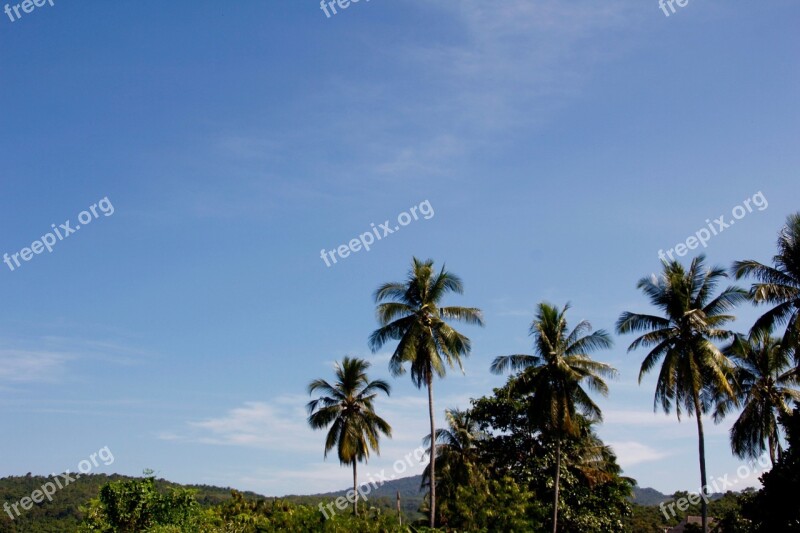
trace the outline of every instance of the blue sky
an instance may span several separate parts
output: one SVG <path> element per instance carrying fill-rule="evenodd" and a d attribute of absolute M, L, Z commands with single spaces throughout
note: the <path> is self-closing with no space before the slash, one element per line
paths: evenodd
<path fill-rule="evenodd" d="M 0 476 L 63 471 L 107 445 L 116 462 L 97 471 L 137 474 L 147 467 L 174 481 L 232 486 L 272 495 L 326 491 L 347 486 L 349 473 L 322 456 L 323 435 L 305 427 L 305 387 L 312 378 L 331 376 L 332 362 L 347 354 L 370 358 L 374 377 L 388 377 L 388 352 L 370 354 L 366 339 L 376 325 L 371 294 L 380 283 L 403 278 L 413 255 L 442 262 L 465 280 L 466 294 L 450 301 L 484 309 L 486 328 L 463 327 L 475 345 L 463 376 L 457 370 L 435 385 L 437 411 L 462 406 L 505 381 L 487 371 L 494 356 L 529 351 L 528 326 L 537 302 L 572 303 L 571 317 L 610 330 L 622 310 L 648 310 L 635 281 L 659 269 L 658 250 L 667 250 L 761 191 L 769 207 L 748 214 L 707 243 L 709 262 L 728 266 L 735 259 L 770 260 L 777 231 L 798 200 L 800 5 L 792 1 L 756 2 L 693 1 L 667 18 L 655 2 L 374 0 L 355 4 L 328 19 L 314 1 L 121 3 L 54 1 L 14 21 L 0 15 L 0 253 L 15 254 L 57 226 L 107 197 L 114 209 L 14 270 L 0 263 L 0 410 L 5 434 L 0 445 Z M 641 353 L 626 354 L 631 338 L 617 338 L 615 349 L 597 356 L 621 370 L 608 398 L 600 401 L 607 418 L 600 435 L 616 447 L 626 474 L 661 491 L 697 488 L 695 422 L 652 413 L 653 380 L 636 384 Z M 426 425 L 425 396 L 405 378 L 392 380 L 393 396 L 377 404 L 396 430 L 366 471 L 385 469 L 418 446 Z M 319 250 L 330 250 L 427 200 L 435 212 L 327 268 Z M 708 428 L 708 476 L 734 475 L 738 464 L 726 443 L 730 421 Z M 757 312 L 742 308 L 736 328 L 745 330 Z"/>

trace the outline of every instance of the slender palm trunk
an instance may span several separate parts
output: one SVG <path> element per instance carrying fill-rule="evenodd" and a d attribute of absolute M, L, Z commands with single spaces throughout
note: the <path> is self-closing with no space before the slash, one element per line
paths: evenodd
<path fill-rule="evenodd" d="M 432 376 L 432 372 L 428 372 L 427 378 L 427 382 L 429 406 L 430 430 L 431 440 L 430 469 L 430 527 L 435 528 L 435 517 L 436 497 L 435 493 L 436 487 L 435 464 L 436 454 L 436 439 L 435 434 L 434 411 L 432 385 L 433 381 Z"/>
<path fill-rule="evenodd" d="M 354 459 L 353 464 L 353 488 L 354 494 L 353 511 L 355 516 L 359 515 L 358 514 L 358 498 L 359 494 L 357 488 L 357 460 Z"/>
<path fill-rule="evenodd" d="M 402 519 L 401 504 L 401 500 L 400 491 L 397 491 L 396 496 L 396 504 L 398 516 L 398 522 L 401 527 L 402 527 Z"/>
<path fill-rule="evenodd" d="M 773 432 L 771 432 L 768 438 L 769 453 L 772 466 L 774 467 L 776 460 L 776 440 L 775 436 Z"/>
<path fill-rule="evenodd" d="M 555 485 L 554 495 L 553 514 L 553 533 L 557 533 L 558 525 L 558 508 L 559 500 L 560 478 L 561 450 L 561 439 L 559 438 L 556 443 L 556 462 Z"/>
<path fill-rule="evenodd" d="M 706 468 L 705 455 L 704 432 L 702 420 L 702 410 L 700 404 L 698 391 L 694 391 L 695 415 L 696 413 L 699 442 L 699 455 L 701 479 L 701 504 L 702 526 L 703 533 L 708 533 L 707 514 L 707 500 L 708 492 Z"/>

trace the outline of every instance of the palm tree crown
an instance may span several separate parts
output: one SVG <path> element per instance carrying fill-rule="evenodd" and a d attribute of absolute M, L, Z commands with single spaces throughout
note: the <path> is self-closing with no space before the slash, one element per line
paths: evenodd
<path fill-rule="evenodd" d="M 447 428 L 436 429 L 436 451 L 439 462 L 439 469 L 436 474 L 439 479 L 446 478 L 454 486 L 469 484 L 472 477 L 475 473 L 474 468 L 477 462 L 477 443 L 486 437 L 468 411 L 454 409 L 446 411 Z M 430 478 L 430 470 L 428 466 L 424 471 L 422 477 L 422 486 L 428 486 Z M 425 446 L 431 446 L 431 436 L 427 435 L 422 441 Z"/>
<path fill-rule="evenodd" d="M 722 327 L 736 317 L 727 313 L 746 298 L 746 293 L 738 287 L 728 287 L 712 298 L 720 279 L 726 277 L 725 271 L 718 267 L 705 269 L 703 255 L 693 260 L 688 271 L 677 261 L 664 263 L 664 272 L 660 277 L 652 276 L 641 279 L 636 286 L 649 297 L 652 305 L 663 312 L 663 316 L 623 312 L 616 325 L 617 333 L 647 332 L 631 343 L 628 352 L 641 348 L 651 348 L 640 367 L 639 382 L 663 360 L 656 387 L 654 406 L 660 405 L 667 414 L 674 404 L 679 419 L 684 409 L 692 415 L 700 408 L 704 413 L 709 408 L 708 401 L 720 392 L 730 397 L 734 396 L 727 379 L 733 365 L 712 341 L 730 338 L 734 334 Z"/>
<path fill-rule="evenodd" d="M 790 365 L 792 351 L 784 348 L 780 340 L 772 337 L 762 331 L 757 331 L 748 337 L 737 335 L 726 351 L 736 365 L 735 382 L 738 386 L 737 397 L 743 409 L 730 431 L 732 451 L 740 458 L 755 458 L 768 450 L 773 464 L 780 453 L 779 419 L 781 415 L 790 415 L 792 402 L 800 402 L 800 392 L 794 389 L 800 382 L 800 373 Z M 733 402 L 727 401 L 719 404 L 715 418 L 722 418 L 733 406 Z"/>
<path fill-rule="evenodd" d="M 375 291 L 374 298 L 378 304 L 377 315 L 381 327 L 374 331 L 370 337 L 369 344 L 373 351 L 377 351 L 389 340 L 400 340 L 390 361 L 390 369 L 395 376 L 405 374 L 405 364 L 410 363 L 412 380 L 417 387 L 422 387 L 434 374 L 443 378 L 446 373 L 446 365 L 452 368 L 456 365 L 463 370 L 461 357 L 469 355 L 471 348 L 470 340 L 450 326 L 445 320 L 455 320 L 477 325 L 483 325 L 482 313 L 478 308 L 456 307 L 438 307 L 447 293 L 463 294 L 463 284 L 460 278 L 442 268 L 438 273 L 433 272 L 433 260 L 421 261 L 414 257 L 412 267 L 405 282 L 384 284 Z"/>
<path fill-rule="evenodd" d="M 758 281 L 751 286 L 750 295 L 754 302 L 768 304 L 774 306 L 756 321 L 753 330 L 772 331 L 775 326 L 786 324 L 786 329 L 783 339 L 784 346 L 795 348 L 795 357 L 800 358 L 800 318 L 800 212 L 788 217 L 786 224 L 780 233 L 777 244 L 777 252 L 772 261 L 774 266 L 767 266 L 753 260 L 738 261 L 733 264 L 733 271 L 736 278 L 753 277 Z M 800 366 L 800 359 L 796 363 Z"/>
<path fill-rule="evenodd" d="M 510 384 L 515 391 L 531 394 L 533 413 L 544 413 L 543 425 L 553 431 L 566 435 L 577 435 L 582 424 L 576 412 L 592 420 L 602 420 L 601 410 L 589 396 L 582 384 L 604 395 L 609 391 L 603 377 L 615 377 L 616 371 L 609 365 L 592 360 L 589 354 L 595 350 L 611 348 L 613 344 L 608 333 L 602 330 L 592 332 L 590 322 L 582 321 L 570 332 L 565 316 L 570 307 L 568 303 L 562 310 L 547 303 L 540 303 L 529 333 L 534 337 L 535 355 L 522 354 L 497 357 L 491 365 L 491 372 L 498 374 L 508 370 L 521 372 Z"/>

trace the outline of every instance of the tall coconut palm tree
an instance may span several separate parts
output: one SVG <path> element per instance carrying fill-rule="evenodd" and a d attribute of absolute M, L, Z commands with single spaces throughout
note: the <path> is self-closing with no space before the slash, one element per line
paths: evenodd
<path fill-rule="evenodd" d="M 772 260 L 773 266 L 767 266 L 753 260 L 738 261 L 733 264 L 733 271 L 736 278 L 753 277 L 758 281 L 750 288 L 750 295 L 755 303 L 774 306 L 757 320 L 753 328 L 754 330 L 771 331 L 778 325 L 786 325 L 783 341 L 784 346 L 795 348 L 796 363 L 800 366 L 800 212 L 787 217 L 786 225 L 781 230 L 777 243 L 777 253 Z"/>
<path fill-rule="evenodd" d="M 679 420 L 683 411 L 695 416 L 698 432 L 701 485 L 704 495 L 707 490 L 704 433 L 702 415 L 708 412 L 715 399 L 728 398 L 736 401 L 729 379 L 733 366 L 731 362 L 713 342 L 732 337 L 732 332 L 721 328 L 736 317 L 728 313 L 747 297 L 746 292 L 736 287 L 728 287 L 715 297 L 713 295 L 720 279 L 726 277 L 725 271 L 717 267 L 706 269 L 702 255 L 693 260 L 687 272 L 678 261 L 664 262 L 662 275 L 642 278 L 636 287 L 649 297 L 651 304 L 662 312 L 664 316 L 623 312 L 615 326 L 619 334 L 646 332 L 630 344 L 629 352 L 642 347 L 651 349 L 640 367 L 639 382 L 663 360 L 658 377 L 654 399 L 654 409 L 660 406 L 668 414 L 674 405 Z M 707 502 L 703 497 L 702 508 L 703 532 L 707 533 Z"/>
<path fill-rule="evenodd" d="M 755 458 L 768 450 L 773 466 L 781 450 L 780 444 L 779 421 L 781 415 L 790 416 L 792 402 L 800 402 L 800 391 L 795 389 L 800 383 L 800 372 L 790 364 L 792 351 L 785 348 L 781 341 L 758 329 L 748 337 L 737 335 L 725 351 L 736 365 L 734 375 L 738 400 L 743 409 L 730 431 L 731 444 L 734 454 L 742 459 Z M 734 402 L 727 400 L 718 405 L 715 418 L 720 419 L 734 407 Z"/>
<path fill-rule="evenodd" d="M 442 268 L 438 273 L 434 271 L 432 260 L 422 261 L 414 257 L 406 280 L 402 282 L 387 283 L 379 287 L 374 294 L 380 327 L 371 334 L 369 344 L 374 353 L 391 340 L 399 341 L 390 360 L 389 367 L 394 376 L 404 375 L 407 363 L 410 367 L 411 379 L 416 387 L 427 387 L 430 428 L 430 434 L 435 435 L 433 392 L 433 376 L 443 378 L 446 374 L 446 366 L 452 368 L 456 365 L 463 370 L 461 358 L 470 355 L 471 341 L 445 321 L 454 320 L 476 325 L 483 325 L 482 313 L 478 308 L 458 307 L 440 307 L 443 298 L 449 293 L 463 294 L 463 284 L 460 278 Z M 430 454 L 431 483 L 430 488 L 430 526 L 435 528 L 436 485 L 435 466 L 436 454 Z"/>
<path fill-rule="evenodd" d="M 354 498 L 353 507 L 354 514 L 358 514 L 358 498 L 357 467 L 358 462 L 367 460 L 370 454 L 370 449 L 378 453 L 380 434 L 391 437 L 391 427 L 386 421 L 376 414 L 373 403 L 379 392 L 390 394 L 390 385 L 382 380 L 370 381 L 366 373 L 370 366 L 369 362 L 356 358 L 345 357 L 341 364 L 337 363 L 335 369 L 337 382 L 333 385 L 323 379 L 317 379 L 311 382 L 308 387 L 309 394 L 320 393 L 324 395 L 307 403 L 309 425 L 314 429 L 322 429 L 330 426 L 325 443 L 325 456 L 336 446 L 341 465 L 352 465 Z"/>
<path fill-rule="evenodd" d="M 589 322 L 582 321 L 570 332 L 565 315 L 570 307 L 568 303 L 562 310 L 547 303 L 540 303 L 530 329 L 530 334 L 534 339 L 534 355 L 513 355 L 497 357 L 491 365 L 491 372 L 498 374 L 508 370 L 519 371 L 519 375 L 511 380 L 510 387 L 514 392 L 526 394 L 530 403 L 530 413 L 541 417 L 540 424 L 543 429 L 551 434 L 556 445 L 556 463 L 553 511 L 553 532 L 557 533 L 562 444 L 565 438 L 578 436 L 584 423 L 583 417 L 593 420 L 602 420 L 601 410 L 589 396 L 583 385 L 606 396 L 609 390 L 603 378 L 615 376 L 616 370 L 604 363 L 593 361 L 589 354 L 597 350 L 610 348 L 613 343 L 607 332 L 599 330 L 593 332 Z"/>

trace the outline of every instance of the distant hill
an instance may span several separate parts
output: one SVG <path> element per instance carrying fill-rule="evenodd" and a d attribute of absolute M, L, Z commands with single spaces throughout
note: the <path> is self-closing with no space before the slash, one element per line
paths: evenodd
<path fill-rule="evenodd" d="M 371 487 L 371 491 L 365 490 L 368 502 L 372 506 L 395 509 L 397 493 L 400 492 L 401 510 L 408 519 L 416 519 L 422 516 L 418 512 L 425 493 L 420 490 L 421 475 L 417 475 L 385 482 L 377 487 Z M 350 488 L 339 491 L 308 495 L 293 495 L 285 496 L 284 499 L 298 503 L 317 505 L 321 502 L 327 503 L 346 494 Z"/>
<path fill-rule="evenodd" d="M 416 513 L 426 493 L 420 490 L 421 476 L 417 475 L 386 482 L 368 495 L 368 499 L 381 499 L 390 500 L 394 504 L 397 492 L 400 491 L 402 510 L 407 513 Z M 637 486 L 633 490 L 631 501 L 639 505 L 648 506 L 655 506 L 672 498 L 653 488 L 641 488 Z M 320 501 L 329 501 L 345 495 L 350 488 L 338 491 L 319 494 L 299 496 L 287 496 L 286 499 L 302 502 L 316 504 Z M 714 495 L 711 499 L 717 499 L 723 495 Z"/>
<path fill-rule="evenodd" d="M 394 503 L 396 498 L 396 492 L 400 492 L 402 508 L 406 513 L 414 513 L 419 507 L 425 494 L 420 488 L 421 476 L 417 475 L 386 482 L 367 496 L 371 499 L 387 499 Z M 656 506 L 663 502 L 670 501 L 673 497 L 652 488 L 642 488 L 635 485 L 631 502 L 644 506 Z M 287 496 L 286 499 L 316 503 L 321 500 L 328 501 L 345 495 L 349 489 L 327 493 L 302 496 Z M 710 499 L 715 500 L 722 498 L 723 494 L 713 494 Z"/>
<path fill-rule="evenodd" d="M 645 506 L 651 506 L 658 505 L 663 502 L 670 500 L 670 496 L 664 494 L 653 488 L 644 488 L 634 487 L 632 501 L 637 504 Z"/>
<path fill-rule="evenodd" d="M 650 488 L 644 488 L 634 487 L 634 493 L 631 501 L 639 505 L 646 506 L 656 506 L 663 502 L 670 501 L 672 500 L 672 495 L 666 495 L 657 490 Z M 709 496 L 710 501 L 715 501 L 724 497 L 724 493 L 714 493 Z"/>

